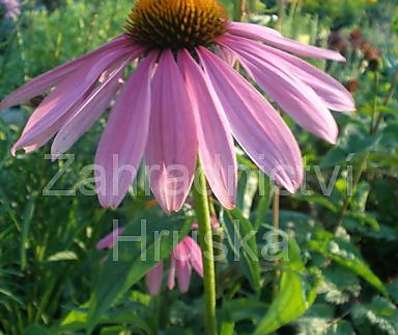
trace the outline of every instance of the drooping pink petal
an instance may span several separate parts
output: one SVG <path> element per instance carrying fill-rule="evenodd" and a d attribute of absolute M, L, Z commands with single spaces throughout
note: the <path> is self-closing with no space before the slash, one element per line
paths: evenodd
<path fill-rule="evenodd" d="M 234 50 L 240 57 L 240 63 L 254 78 L 257 83 L 263 88 L 266 93 L 276 101 L 283 110 L 289 114 L 304 128 L 316 135 L 332 143 L 336 142 L 338 134 L 338 127 L 332 115 L 323 102 L 313 90 L 313 89 L 301 81 L 283 71 L 278 65 L 278 63 L 271 59 L 267 62 L 257 56 L 250 50 L 251 44 L 236 43 L 228 39 L 226 45 Z"/>
<path fill-rule="evenodd" d="M 97 250 L 108 249 L 113 247 L 117 240 L 118 236 L 121 236 L 119 235 L 123 234 L 124 228 L 121 227 L 116 229 L 107 235 L 97 243 L 96 248 Z"/>
<path fill-rule="evenodd" d="M 200 248 L 196 241 L 191 238 L 191 237 L 188 236 L 184 238 L 183 242 L 185 245 L 186 250 L 188 250 L 190 257 L 190 261 L 192 266 L 198 274 L 202 277 L 203 277 L 203 268 L 202 253 Z"/>
<path fill-rule="evenodd" d="M 116 208 L 123 199 L 129 187 L 137 172 L 146 146 L 149 126 L 151 102 L 151 78 L 153 70 L 154 61 L 154 57 L 148 56 L 139 64 L 137 69 L 125 85 L 121 93 L 116 102 L 114 109 L 111 113 L 106 127 L 101 138 L 96 155 L 96 181 L 98 198 L 102 206 Z"/>
<path fill-rule="evenodd" d="M 145 276 L 145 280 L 147 288 L 150 294 L 154 296 L 159 294 L 161 287 L 162 280 L 163 276 L 163 262 L 158 262 Z"/>
<path fill-rule="evenodd" d="M 149 134 L 150 141 L 148 141 L 145 156 L 148 167 L 151 188 L 162 208 L 168 213 L 180 210 L 189 192 L 193 180 L 196 163 L 197 149 L 196 130 L 191 106 L 187 95 L 183 78 L 170 50 L 165 50 L 162 54 L 152 82 L 152 107 Z"/>
<path fill-rule="evenodd" d="M 281 37 L 282 35 L 277 30 L 257 24 L 240 22 L 229 22 L 228 25 L 227 30 L 229 33 L 238 35 L 245 36 L 251 39 L 267 39 L 269 34 Z"/>
<path fill-rule="evenodd" d="M 184 239 L 177 244 L 172 253 L 172 257 L 176 260 L 183 261 L 189 261 L 190 257 L 189 250 L 186 249 L 184 241 L 184 240 L 189 237 L 185 237 Z"/>
<path fill-rule="evenodd" d="M 0 110 L 2 110 L 18 104 L 26 102 L 35 97 L 40 95 L 51 87 L 56 85 L 71 73 L 87 66 L 95 62 L 107 52 L 112 49 L 112 50 L 129 46 L 132 43 L 126 35 L 122 35 L 117 38 L 97 49 L 68 63 L 59 66 L 54 69 L 43 74 L 33 79 L 6 97 L 0 104 Z"/>
<path fill-rule="evenodd" d="M 273 31 L 261 29 L 260 26 L 254 26 L 253 24 L 245 23 L 240 23 L 238 24 L 234 23 L 228 25 L 228 33 L 235 35 L 245 37 L 263 42 L 267 44 L 301 56 L 322 59 L 328 59 L 342 62 L 346 60 L 342 55 L 337 52 L 331 50 L 325 49 L 303 44 L 296 41 L 277 34 Z"/>
<path fill-rule="evenodd" d="M 108 53 L 104 53 L 103 57 L 90 66 L 83 68 L 78 71 L 72 73 L 63 80 L 56 88 L 40 105 L 32 115 L 27 124 L 21 137 L 14 146 L 14 150 L 36 144 L 38 138 L 53 136 L 60 127 L 68 118 L 72 112 L 72 109 L 78 105 L 81 101 L 93 87 L 101 74 L 108 68 L 116 65 L 122 62 L 128 57 L 131 50 L 127 48 L 122 48 Z"/>
<path fill-rule="evenodd" d="M 303 166 L 299 147 L 293 135 L 280 116 L 265 99 L 234 70 L 205 48 L 201 48 L 197 51 L 202 59 L 202 63 L 209 75 L 226 112 L 227 117 L 230 123 L 235 137 L 255 163 L 266 173 L 292 193 L 300 186 L 303 179 Z"/>
<path fill-rule="evenodd" d="M 27 142 L 25 137 L 37 122 L 38 119 L 44 117 L 49 110 L 42 109 L 41 111 L 35 111 L 30 118 L 24 129 L 20 138 L 13 146 L 11 150 L 11 154 L 15 156 L 17 150 L 23 149 L 26 154 L 36 151 L 48 142 L 59 130 L 66 121 L 73 115 L 73 111 L 84 101 L 84 97 L 76 101 L 77 102 L 71 108 L 52 124 L 50 124 L 40 132 L 31 138 Z M 87 97 L 92 91 L 91 87 L 84 96 Z M 40 115 L 35 113 L 40 112 Z M 62 88 L 61 84 L 59 87 Z"/>
<path fill-rule="evenodd" d="M 186 293 L 189 289 L 192 272 L 192 267 L 189 261 L 182 261 L 176 260 L 176 271 L 178 282 L 179 289 L 181 293 Z"/>
<path fill-rule="evenodd" d="M 54 158 L 56 158 L 65 152 L 94 124 L 109 105 L 116 92 L 120 86 L 119 80 L 125 67 L 130 61 L 129 59 L 123 62 L 118 68 L 111 73 L 104 83 L 99 86 L 77 109 L 69 120 L 63 126 L 56 136 L 52 145 L 51 151 Z"/>
<path fill-rule="evenodd" d="M 179 53 L 179 61 L 184 77 L 188 93 L 192 106 L 195 118 L 199 148 L 199 155 L 208 181 L 212 190 L 224 207 L 229 208 L 233 208 L 235 204 L 235 199 L 237 183 L 237 164 L 234 149 L 232 135 L 221 104 L 208 77 L 187 51 L 184 50 Z"/>
<path fill-rule="evenodd" d="M 315 92 L 325 103 L 328 108 L 337 111 L 355 111 L 355 103 L 349 91 L 338 81 L 329 75 L 297 57 L 269 46 L 259 43 L 249 41 L 240 37 L 227 37 L 235 42 L 236 44 L 242 43 L 247 49 L 247 45 L 250 44 L 250 50 L 260 58 L 266 62 L 272 62 L 286 72 L 294 76 L 312 88 Z"/>

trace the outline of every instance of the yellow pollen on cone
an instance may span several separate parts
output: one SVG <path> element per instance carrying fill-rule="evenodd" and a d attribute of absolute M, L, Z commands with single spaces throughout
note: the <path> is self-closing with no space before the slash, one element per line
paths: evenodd
<path fill-rule="evenodd" d="M 207 46 L 211 44 L 215 38 L 221 35 L 225 32 L 225 25 L 227 21 L 227 16 L 223 7 L 219 4 L 217 0 L 138 0 L 135 6 L 129 15 L 126 26 L 127 33 L 137 42 L 149 48 L 157 48 L 161 49 L 168 48 L 175 50 L 182 48 L 186 48 L 190 49 L 200 45 Z"/>

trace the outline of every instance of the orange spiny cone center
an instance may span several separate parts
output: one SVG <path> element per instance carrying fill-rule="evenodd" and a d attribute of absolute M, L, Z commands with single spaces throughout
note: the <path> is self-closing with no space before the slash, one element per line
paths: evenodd
<path fill-rule="evenodd" d="M 182 48 L 186 48 L 191 49 L 200 45 L 207 46 L 212 44 L 215 38 L 219 36 L 225 32 L 225 25 L 227 21 L 227 16 L 223 7 L 219 4 L 217 0 L 138 0 L 135 6 L 129 15 L 126 26 L 127 33 L 137 42 L 149 48 L 169 48 L 175 50 Z"/>

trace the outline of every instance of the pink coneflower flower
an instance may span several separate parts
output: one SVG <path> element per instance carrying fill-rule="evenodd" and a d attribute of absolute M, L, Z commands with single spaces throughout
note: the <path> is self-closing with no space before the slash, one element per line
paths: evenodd
<path fill-rule="evenodd" d="M 215 0 L 138 0 L 128 19 L 125 33 L 91 53 L 59 67 L 34 79 L 6 98 L 0 105 L 1 109 L 24 102 L 46 91 L 47 96 L 30 118 L 20 138 L 13 148 L 13 152 L 21 148 L 28 152 L 38 149 L 55 136 L 51 150 L 55 157 L 67 151 L 80 136 L 87 131 L 116 97 L 116 101 L 97 149 L 96 164 L 97 191 L 101 204 L 106 207 L 117 207 L 125 196 L 143 158 L 150 172 L 150 185 L 155 196 L 166 212 L 178 211 L 184 203 L 192 184 L 197 157 L 201 162 L 209 184 L 214 194 L 226 208 L 234 207 L 237 181 L 237 164 L 234 149 L 234 138 L 263 172 L 272 176 L 275 182 L 294 193 L 303 180 L 303 166 L 299 148 L 292 133 L 270 103 L 255 89 L 250 80 L 254 80 L 263 90 L 274 101 L 302 127 L 334 144 L 339 131 L 330 111 L 354 111 L 354 103 L 351 96 L 338 81 L 293 55 L 340 61 L 345 59 L 336 52 L 302 44 L 281 36 L 277 31 L 257 25 L 229 21 L 222 6 Z M 122 86 L 120 81 L 128 65 L 134 62 L 138 66 Z M 245 72 L 245 77 L 233 67 L 237 61 Z"/>
<path fill-rule="evenodd" d="M 189 289 L 193 268 L 199 276 L 203 278 L 203 269 L 201 249 L 194 239 L 188 236 L 187 235 L 175 248 L 170 257 L 170 267 L 168 277 L 168 287 L 171 291 L 175 286 L 175 278 L 177 278 L 178 286 L 181 293 L 186 293 Z M 163 262 L 159 262 L 155 267 L 147 273 L 145 278 L 147 287 L 151 295 L 157 295 L 160 291 L 163 274 Z"/>
<path fill-rule="evenodd" d="M 17 18 L 20 14 L 20 2 L 17 0 L 0 0 L 0 5 L 1 5 L 5 7 L 5 17 L 13 20 L 17 19 Z"/>
<path fill-rule="evenodd" d="M 178 243 L 172 252 L 170 258 L 170 267 L 168 277 L 168 287 L 171 291 L 175 286 L 175 278 L 177 278 L 178 286 L 181 293 L 185 293 L 188 291 L 191 279 L 193 269 L 197 272 L 199 276 L 203 277 L 203 273 L 202 254 L 199 246 L 193 238 L 186 236 L 182 241 Z M 161 261 L 154 266 L 146 275 L 145 279 L 148 290 L 151 295 L 157 295 L 160 291 L 163 275 L 163 262 Z M 117 228 L 98 242 L 96 246 L 97 250 L 112 248 L 115 244 L 119 235 L 123 234 L 124 228 Z"/>

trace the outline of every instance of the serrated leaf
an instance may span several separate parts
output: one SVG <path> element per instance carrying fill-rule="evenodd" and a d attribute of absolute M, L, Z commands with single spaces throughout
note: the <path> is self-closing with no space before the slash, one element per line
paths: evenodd
<path fill-rule="evenodd" d="M 316 291 L 317 283 L 309 287 L 308 282 L 304 277 L 305 273 L 305 266 L 301 259 L 299 247 L 292 238 L 289 242 L 289 262 L 283 266 L 283 270 L 279 286 L 279 292 L 273 300 L 272 303 L 263 319 L 259 323 L 253 335 L 264 335 L 272 333 L 281 327 L 297 319 L 309 309 L 313 303 L 316 297 Z"/>
<path fill-rule="evenodd" d="M 395 305 L 386 299 L 382 297 L 374 297 L 370 304 L 361 304 L 355 305 L 351 314 L 355 324 L 359 329 L 366 329 L 373 328 L 379 332 L 390 335 L 398 335 L 398 311 Z"/>
<path fill-rule="evenodd" d="M 316 236 L 308 244 L 309 248 L 322 254 L 322 255 L 331 259 L 341 266 L 345 267 L 349 269 L 365 280 L 384 295 L 388 295 L 386 288 L 382 282 L 373 272 L 361 257 L 359 252 L 355 246 L 348 241 L 335 238 L 333 234 L 325 231 L 318 230 Z"/>
<path fill-rule="evenodd" d="M 323 281 L 319 289 L 319 293 L 323 293 L 325 297 L 325 300 L 334 304 L 343 304 L 348 302 L 353 297 L 358 297 L 361 290 L 361 287 L 357 276 L 352 272 L 347 269 L 341 267 L 336 265 L 332 265 L 323 270 Z"/>

